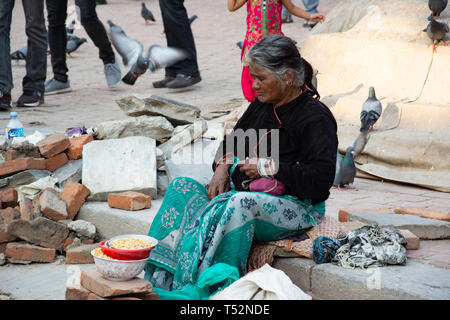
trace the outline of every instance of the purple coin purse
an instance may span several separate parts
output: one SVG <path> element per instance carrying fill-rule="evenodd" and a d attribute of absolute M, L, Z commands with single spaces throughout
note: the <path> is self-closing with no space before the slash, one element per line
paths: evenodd
<path fill-rule="evenodd" d="M 274 195 L 283 195 L 285 192 L 286 188 L 283 182 L 280 181 L 276 179 L 272 179 L 263 177 L 257 179 L 250 182 L 249 186 L 249 190 L 253 192 L 263 192 L 268 193 Z"/>

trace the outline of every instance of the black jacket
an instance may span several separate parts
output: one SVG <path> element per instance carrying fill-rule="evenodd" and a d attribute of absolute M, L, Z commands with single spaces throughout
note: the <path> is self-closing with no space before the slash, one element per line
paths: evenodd
<path fill-rule="evenodd" d="M 336 155 L 338 143 L 336 122 L 330 110 L 321 102 L 311 97 L 307 92 L 287 104 L 276 108 L 276 115 L 272 104 L 265 104 L 256 99 L 251 103 L 246 111 L 238 121 L 232 133 L 225 137 L 216 154 L 213 170 L 215 170 L 216 163 L 225 153 L 228 141 L 232 137 L 235 141 L 233 153 L 237 154 L 237 145 L 242 147 L 244 143 L 243 138 L 238 142 L 235 133 L 237 129 L 256 129 L 257 133 L 259 129 L 279 129 L 279 167 L 275 177 L 283 182 L 287 188 L 286 193 L 302 199 L 310 199 L 315 204 L 326 200 L 329 196 L 329 191 L 333 183 L 336 166 Z M 232 176 L 236 190 L 243 190 L 241 183 L 249 178 L 236 168 Z M 245 138 L 245 157 L 241 154 L 239 158 L 255 157 L 254 151 L 255 139 Z M 269 157 L 273 148 L 270 143 L 270 133 L 261 140 L 267 139 Z M 259 143 L 263 133 L 257 135 Z M 261 151 L 257 150 L 258 156 Z"/>

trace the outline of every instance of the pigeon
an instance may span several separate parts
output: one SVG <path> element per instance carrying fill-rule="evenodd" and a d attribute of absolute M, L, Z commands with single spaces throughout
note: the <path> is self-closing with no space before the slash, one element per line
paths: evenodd
<path fill-rule="evenodd" d="M 362 131 L 364 132 L 360 132 L 359 136 L 355 139 L 355 141 L 352 146 L 353 146 L 354 152 L 354 157 L 355 157 L 362 153 L 368 141 L 369 137 L 369 131 Z"/>
<path fill-rule="evenodd" d="M 191 23 L 199 17 L 196 15 L 191 16 L 188 20 L 189 20 L 189 24 L 193 24 Z"/>
<path fill-rule="evenodd" d="M 69 34 L 73 34 L 76 22 L 75 18 L 66 28 L 66 33 Z"/>
<path fill-rule="evenodd" d="M 350 186 L 354 181 L 356 174 L 356 169 L 354 161 L 354 149 L 352 145 L 346 149 L 346 152 L 344 157 L 337 151 L 335 180 L 334 178 L 333 186 L 337 186 L 338 190 L 342 190 L 342 188 L 353 189 L 355 187 Z"/>
<path fill-rule="evenodd" d="M 145 20 L 145 24 L 148 24 L 148 21 L 155 21 L 155 19 L 151 11 L 146 7 L 144 2 L 142 2 L 141 15 L 144 19 Z"/>
<path fill-rule="evenodd" d="M 83 43 L 87 42 L 86 38 L 75 38 L 73 39 L 67 40 L 66 49 L 67 54 L 68 54 L 70 58 L 71 56 L 70 54 L 79 48 Z"/>
<path fill-rule="evenodd" d="M 363 132 L 369 130 L 373 130 L 373 126 L 379 118 L 381 116 L 382 108 L 381 102 L 376 98 L 375 91 L 374 87 L 369 87 L 369 95 L 367 99 L 362 106 L 362 110 L 360 115 L 361 125 L 360 131 Z"/>
<path fill-rule="evenodd" d="M 125 66 L 132 66 L 129 71 L 122 79 L 123 82 L 133 86 L 136 80 L 149 69 L 153 72 L 158 69 L 164 67 L 169 66 L 179 61 L 186 59 L 189 55 L 184 51 L 179 49 L 168 47 L 164 47 L 157 45 L 150 46 L 147 51 L 146 57 L 143 57 L 144 47 L 140 42 L 127 36 L 121 27 L 108 20 L 108 23 L 110 27 L 109 33 L 112 44 L 121 57 Z"/>
<path fill-rule="evenodd" d="M 243 46 L 244 41 L 243 43 L 243 41 L 240 41 L 235 44 L 242 50 Z"/>
<path fill-rule="evenodd" d="M 447 6 L 448 0 L 429 0 L 428 2 L 428 6 L 431 11 L 431 13 L 429 17 L 428 18 L 429 21 L 434 18 L 438 19 L 440 16 L 441 12 L 445 10 L 446 6 Z"/>
<path fill-rule="evenodd" d="M 24 46 L 24 47 L 18 50 L 17 50 L 10 54 L 10 56 L 11 60 L 15 60 L 18 61 L 22 60 L 26 60 L 27 52 L 27 46 Z"/>
<path fill-rule="evenodd" d="M 422 31 L 427 33 L 428 37 L 433 41 L 433 51 L 436 52 L 436 47 L 439 42 L 444 43 L 442 44 L 446 45 L 449 43 L 443 41 L 445 34 L 449 32 L 449 27 L 447 23 L 444 22 L 440 22 L 436 21 L 433 17 L 425 29 Z"/>

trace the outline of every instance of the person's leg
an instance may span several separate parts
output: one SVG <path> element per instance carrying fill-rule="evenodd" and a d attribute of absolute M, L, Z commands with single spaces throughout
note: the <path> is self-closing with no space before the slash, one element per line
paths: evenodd
<path fill-rule="evenodd" d="M 187 78 L 177 81 L 181 83 L 185 82 L 190 85 L 200 81 L 200 74 L 198 69 L 196 49 L 194 39 L 184 4 L 184 0 L 160 0 L 160 6 L 167 43 L 167 46 L 179 48 L 184 50 L 188 53 L 190 57 L 171 66 L 166 68 L 166 76 L 170 77 L 183 76 Z M 195 80 L 191 81 L 193 77 Z M 178 80 L 176 79 L 170 82 Z"/>
<path fill-rule="evenodd" d="M 89 36 L 99 50 L 99 57 L 103 62 L 105 75 L 108 86 L 113 86 L 120 82 L 121 76 L 120 66 L 116 58 L 110 42 L 105 28 L 103 24 L 99 19 L 96 12 L 96 0 L 76 0 L 75 2 L 80 10 L 80 17 L 81 23 Z"/>
<path fill-rule="evenodd" d="M 302 0 L 305 7 L 305 11 L 306 11 L 311 14 L 318 13 L 318 12 L 317 8 L 319 4 L 319 0 Z"/>
<path fill-rule="evenodd" d="M 12 12 L 14 5 L 14 0 L 5 0 L 0 2 L 0 61 L 2 61 L 0 64 L 0 105 L 3 110 L 9 109 L 11 101 L 10 93 L 13 87 L 13 82 L 11 65 L 10 52 L 10 31 L 12 16 Z"/>

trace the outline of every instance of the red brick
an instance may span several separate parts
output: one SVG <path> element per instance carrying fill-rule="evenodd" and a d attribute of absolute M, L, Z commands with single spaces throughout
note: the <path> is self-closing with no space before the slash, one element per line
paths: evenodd
<path fill-rule="evenodd" d="M 67 300 L 88 300 L 88 297 L 91 291 L 87 290 L 79 285 L 75 285 L 73 286 L 68 286 L 66 287 L 65 298 Z"/>
<path fill-rule="evenodd" d="M 18 202 L 18 192 L 13 188 L 8 188 L 8 189 L 0 191 L 0 200 L 2 204 L 2 208 L 13 207 L 17 206 Z"/>
<path fill-rule="evenodd" d="M 56 193 L 53 189 L 49 188 L 44 189 L 39 199 L 40 209 L 44 215 L 56 221 L 68 219 L 68 215 L 67 211 L 66 204 Z"/>
<path fill-rule="evenodd" d="M 33 213 L 34 213 L 32 200 L 27 197 L 22 193 L 20 193 L 19 196 L 19 206 L 20 218 L 29 221 L 33 219 L 34 217 Z"/>
<path fill-rule="evenodd" d="M 73 220 L 81 207 L 85 202 L 90 193 L 89 189 L 83 185 L 72 181 L 68 181 L 65 185 L 61 193 L 60 194 L 60 198 L 66 203 L 67 207 L 68 217 Z"/>
<path fill-rule="evenodd" d="M 82 286 L 95 294 L 104 298 L 107 297 L 111 297 L 127 295 L 142 294 L 153 293 L 153 287 L 151 283 L 140 278 L 136 278 L 126 281 L 116 281 L 104 279 L 94 267 L 93 269 L 83 270 L 81 274 L 80 281 Z"/>
<path fill-rule="evenodd" d="M 0 243 L 0 254 L 5 254 L 6 251 L 6 247 L 8 243 L 4 242 L 6 243 Z M 0 228 L 1 229 L 1 226 Z M 1 234 L 1 231 L 0 232 Z M 1 235 L 0 236 L 1 238 Z"/>
<path fill-rule="evenodd" d="M 20 219 L 20 212 L 15 209 L 10 207 L 5 209 L 0 210 L 0 224 L 8 224 L 14 220 L 19 219 Z"/>
<path fill-rule="evenodd" d="M 132 211 L 139 210 L 151 207 L 151 196 L 142 193 L 131 191 L 125 191 L 127 192 L 115 193 L 109 193 L 107 198 L 108 204 L 111 208 L 117 208 L 125 210 Z"/>
<path fill-rule="evenodd" d="M 70 237 L 68 237 L 65 241 L 63 245 L 63 251 L 67 251 L 67 247 L 70 245 L 74 242 L 74 238 Z"/>
<path fill-rule="evenodd" d="M 16 150 L 15 149 L 12 149 L 8 150 L 5 154 L 5 160 L 8 161 L 17 159 L 20 153 Z"/>
<path fill-rule="evenodd" d="M 6 256 L 13 259 L 22 261 L 41 262 L 54 262 L 55 258 L 56 251 L 55 249 L 45 248 L 25 243 L 10 242 L 7 246 L 6 251 Z"/>
<path fill-rule="evenodd" d="M 54 171 L 67 163 L 68 161 L 67 155 L 65 153 L 61 153 L 57 155 L 46 160 L 46 170 L 53 172 Z"/>
<path fill-rule="evenodd" d="M 0 243 L 4 243 L 13 241 L 17 239 L 17 237 L 9 233 L 8 232 L 8 225 L 6 224 L 0 224 Z"/>
<path fill-rule="evenodd" d="M 65 134 L 61 133 L 57 133 L 48 136 L 44 139 L 38 142 L 36 145 L 39 149 L 39 153 L 46 158 L 50 158 L 58 154 L 63 152 L 70 147 L 70 143 L 69 139 Z"/>
<path fill-rule="evenodd" d="M 420 238 L 408 230 L 406 229 L 399 229 L 400 233 L 403 235 L 407 242 L 406 249 L 409 250 L 415 250 L 419 249 L 420 245 Z"/>
<path fill-rule="evenodd" d="M 91 253 L 92 250 L 98 247 L 98 244 L 85 244 L 87 245 L 83 245 L 68 249 L 66 253 L 66 258 L 65 263 L 68 264 L 87 264 L 94 263 L 94 261 L 93 257 Z"/>
<path fill-rule="evenodd" d="M 403 214 L 407 214 L 414 215 L 425 218 L 441 220 L 446 221 L 450 221 L 450 213 L 443 212 L 438 210 L 433 210 L 424 208 L 410 207 L 402 207 L 394 210 L 395 213 Z"/>
<path fill-rule="evenodd" d="M 82 158 L 82 154 L 83 146 L 88 143 L 94 140 L 92 134 L 86 134 L 88 135 L 84 135 L 77 137 L 75 137 L 70 139 L 70 146 L 69 148 L 66 152 L 69 159 L 70 160 L 76 160 Z"/>
<path fill-rule="evenodd" d="M 8 175 L 22 171 L 31 169 L 40 170 L 45 170 L 45 159 L 41 158 L 20 158 L 17 159 L 0 163 L 0 176 Z"/>

